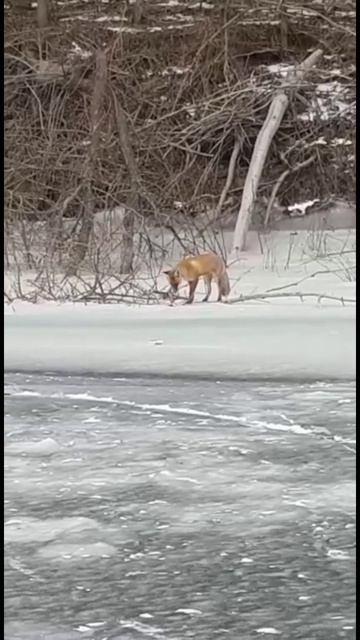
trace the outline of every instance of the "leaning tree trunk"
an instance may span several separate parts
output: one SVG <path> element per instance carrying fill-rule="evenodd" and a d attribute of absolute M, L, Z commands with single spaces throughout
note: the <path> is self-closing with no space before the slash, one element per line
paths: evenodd
<path fill-rule="evenodd" d="M 257 191 L 264 165 L 272 140 L 280 125 L 289 102 L 288 91 L 290 89 L 303 79 L 306 73 L 318 60 L 322 54 L 322 50 L 318 49 L 307 58 L 293 71 L 289 73 L 284 83 L 286 90 L 284 88 L 277 92 L 271 103 L 266 119 L 257 137 L 245 182 L 241 204 L 234 232 L 232 252 L 231 260 L 234 260 L 239 257 L 239 252 L 245 249 L 247 232 L 253 211 L 257 195 Z"/>

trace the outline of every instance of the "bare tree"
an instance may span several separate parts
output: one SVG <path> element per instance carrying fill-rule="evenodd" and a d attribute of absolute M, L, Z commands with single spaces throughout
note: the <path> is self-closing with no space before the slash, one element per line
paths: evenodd
<path fill-rule="evenodd" d="M 126 274 L 130 273 L 133 269 L 134 251 L 134 232 L 135 226 L 134 213 L 137 209 L 138 205 L 138 201 L 139 179 L 137 165 L 132 147 L 130 141 L 129 131 L 127 119 L 127 115 L 123 109 L 113 92 L 113 99 L 115 114 L 122 153 L 129 173 L 130 181 L 130 193 L 123 219 L 123 237 L 120 268 L 121 273 Z"/>
<path fill-rule="evenodd" d="M 94 85 L 91 103 L 90 126 L 90 142 L 84 169 L 84 201 L 79 232 L 76 240 L 73 245 L 69 263 L 69 267 L 68 274 L 76 273 L 79 266 L 84 259 L 87 251 L 90 237 L 93 229 L 94 215 L 94 200 L 92 184 L 94 176 L 98 154 L 100 128 L 102 117 L 102 109 L 106 84 L 106 74 L 107 68 L 105 51 L 99 49 L 96 54 L 96 67 Z"/>

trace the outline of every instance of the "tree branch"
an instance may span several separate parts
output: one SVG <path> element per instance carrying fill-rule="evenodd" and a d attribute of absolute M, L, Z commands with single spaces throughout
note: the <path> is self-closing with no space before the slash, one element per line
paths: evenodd
<path fill-rule="evenodd" d="M 330 300 L 334 300 L 342 303 L 343 307 L 345 303 L 355 304 L 357 299 L 350 298 L 338 297 L 325 294 L 293 292 L 271 293 L 264 292 L 264 293 L 248 295 L 242 295 L 237 298 L 227 300 L 227 304 L 231 304 L 253 300 L 264 300 L 270 298 L 274 298 L 297 297 L 301 299 L 301 301 L 305 298 L 317 298 L 319 303 L 324 299 Z"/>
<path fill-rule="evenodd" d="M 226 182 L 220 196 L 218 204 L 216 208 L 214 216 L 214 220 L 218 220 L 217 219 L 221 212 L 222 207 L 226 199 L 227 194 L 230 188 L 233 181 L 234 174 L 236 162 L 239 153 L 242 145 L 241 139 L 237 136 L 235 140 L 232 152 L 229 163 L 227 175 Z"/>

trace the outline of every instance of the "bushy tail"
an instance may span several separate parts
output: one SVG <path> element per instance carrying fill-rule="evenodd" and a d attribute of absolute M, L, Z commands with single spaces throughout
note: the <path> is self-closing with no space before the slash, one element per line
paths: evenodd
<path fill-rule="evenodd" d="M 219 285 L 221 292 L 222 296 L 228 296 L 230 292 L 230 284 L 228 275 L 226 271 L 225 270 L 221 276 L 220 275 L 219 281 Z"/>

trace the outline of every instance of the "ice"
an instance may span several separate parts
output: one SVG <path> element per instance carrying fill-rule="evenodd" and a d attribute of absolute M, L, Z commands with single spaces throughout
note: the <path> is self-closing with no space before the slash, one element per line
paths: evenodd
<path fill-rule="evenodd" d="M 29 543 L 30 541 L 43 542 L 54 540 L 60 535 L 82 531 L 98 527 L 98 523 L 92 519 L 85 517 L 66 517 L 58 519 L 51 519 L 42 520 L 28 517 L 24 517 L 18 520 L 5 523 L 5 533 L 4 535 L 5 543 Z"/>
<path fill-rule="evenodd" d="M 318 379 L 322 377 L 352 377 L 355 373 L 355 310 L 348 306 L 335 308 L 309 307 L 300 304 L 296 311 L 291 307 L 246 306 L 208 305 L 196 305 L 185 313 L 184 307 L 170 308 L 107 308 L 89 305 L 84 309 L 67 305 L 54 309 L 46 305 L 35 308 L 20 306 L 15 314 L 5 316 L 5 369 L 10 370 L 43 370 L 63 372 L 105 372 L 120 375 L 135 374 L 243 377 L 275 376 L 286 378 L 297 378 L 302 375 Z M 159 348 L 151 343 L 155 331 L 164 344 Z M 333 339 L 334 331 L 343 337 L 341 341 Z M 109 396 L 104 402 L 113 401 Z"/>
<path fill-rule="evenodd" d="M 190 615 L 201 615 L 202 613 L 201 611 L 197 609 L 185 608 L 180 608 L 176 610 L 176 613 L 182 613 Z"/>
<path fill-rule="evenodd" d="M 6 374 L 6 386 L 17 395 L 7 395 L 5 433 L 17 430 L 17 420 L 30 441 L 47 429 L 62 448 L 58 455 L 44 462 L 5 453 L 6 493 L 6 577 L 7 639 L 72 638 L 72 633 L 92 637 L 154 638 L 158 640 L 178 640 L 187 636 L 207 640 L 215 630 L 228 629 L 230 637 L 271 635 L 271 630 L 280 631 L 283 637 L 291 637 L 295 617 L 297 629 L 307 636 L 326 626 L 332 613 L 343 612 L 343 625 L 352 625 L 352 561 L 326 554 L 333 549 L 352 552 L 355 529 L 350 527 L 355 511 L 354 457 L 335 442 L 324 442 L 312 433 L 313 425 L 349 439 L 354 433 L 355 387 L 347 381 L 219 380 L 185 380 L 92 375 L 87 377 L 55 374 Z M 165 407 L 167 431 L 156 430 L 155 410 L 134 409 L 133 404 Z M 301 425 L 308 433 L 257 428 L 256 421 L 272 424 Z M 217 420 L 218 415 L 247 418 L 246 427 L 234 420 Z M 66 463 L 69 443 L 74 457 L 83 459 L 70 467 Z M 202 415 L 193 415 L 186 410 L 209 413 L 206 426 Z M 93 415 L 101 421 L 94 424 L 83 422 Z M 288 619 L 289 591 L 294 614 Z M 20 395 L 23 389 L 37 395 Z M 239 615 L 249 607 L 250 616 Z M 15 432 L 14 441 L 25 436 Z M 331 540 L 330 550 L 322 541 Z M 339 406 L 339 399 L 351 400 Z M 332 579 L 336 567 L 339 579 Z"/>
<path fill-rule="evenodd" d="M 20 455 L 18 454 L 25 455 L 44 457 L 51 456 L 57 453 L 61 450 L 61 446 L 57 442 L 51 438 L 47 438 L 37 442 L 19 442 L 8 444 L 6 446 L 6 454 Z"/>
<path fill-rule="evenodd" d="M 348 560 L 350 555 L 346 552 L 342 550 L 336 549 L 328 549 L 327 554 L 330 558 L 338 560 Z"/>
<path fill-rule="evenodd" d="M 41 557 L 59 561 L 79 561 L 85 559 L 91 559 L 108 558 L 116 554 L 118 552 L 114 546 L 104 543 L 98 542 L 97 543 L 69 544 L 51 544 L 40 549 L 38 553 Z"/>
<path fill-rule="evenodd" d="M 250 564 L 254 562 L 254 560 L 249 558 L 242 558 L 241 561 L 241 563 L 246 564 Z"/>
<path fill-rule="evenodd" d="M 4 637 L 8 640 L 50 640 L 79 640 L 80 636 L 79 631 L 67 628 L 64 629 L 64 625 L 60 623 L 56 625 L 47 622 L 37 624 L 29 620 L 23 620 L 19 617 L 17 621 L 5 622 L 5 632 Z"/>
<path fill-rule="evenodd" d="M 127 628 L 133 629 L 138 632 L 143 636 L 154 638 L 156 640 L 167 640 L 161 628 L 152 626 L 133 620 L 120 619 L 120 623 L 122 627 Z"/>

